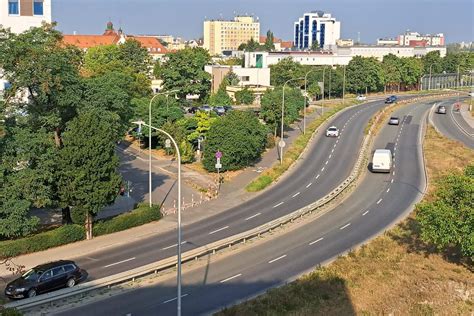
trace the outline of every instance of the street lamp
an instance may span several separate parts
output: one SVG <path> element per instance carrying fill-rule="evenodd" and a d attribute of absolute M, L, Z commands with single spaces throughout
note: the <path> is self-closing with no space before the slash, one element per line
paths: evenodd
<path fill-rule="evenodd" d="M 305 134 L 306 122 L 306 113 L 307 89 L 307 78 L 309 74 L 317 70 L 321 70 L 319 69 L 313 68 L 306 73 L 304 78 L 305 82 L 305 100 L 303 116 L 303 134 Z M 325 68 L 324 66 L 323 71 L 324 73 Z M 324 81 L 324 74 L 323 76 L 323 83 Z M 323 91 L 324 89 L 324 82 L 323 84 Z M 323 92 L 324 94 L 324 91 Z M 324 96 L 323 97 L 324 99 Z"/>
<path fill-rule="evenodd" d="M 157 128 L 145 123 L 144 121 L 137 121 L 132 123 L 139 125 L 139 129 L 141 130 L 141 126 L 145 126 L 149 128 L 151 135 L 151 130 L 153 129 L 166 135 L 173 144 L 175 148 L 177 156 L 178 162 L 178 208 L 177 212 L 178 220 L 178 231 L 177 258 L 178 262 L 177 277 L 177 315 L 180 316 L 181 314 L 181 243 L 182 236 L 181 229 L 181 156 L 179 148 L 176 142 L 172 136 L 167 132 L 161 129 Z"/>
<path fill-rule="evenodd" d="M 432 90 L 431 89 L 431 85 L 432 75 L 432 66 L 435 64 L 431 64 L 429 70 L 429 76 L 428 91 Z"/>
<path fill-rule="evenodd" d="M 279 143 L 280 151 L 280 164 L 282 164 L 283 160 L 283 148 L 285 145 L 283 138 L 284 140 L 284 114 L 285 94 L 285 89 L 288 82 L 295 80 L 301 80 L 305 78 L 303 77 L 299 77 L 301 78 L 293 78 L 288 80 L 284 83 L 282 97 L 282 104 L 281 123 L 281 139 Z"/>
<path fill-rule="evenodd" d="M 149 128 L 149 145 L 148 143 L 149 149 L 149 206 L 152 207 L 152 157 L 151 142 L 152 138 L 151 133 L 151 128 Z M 151 113 L 152 115 L 151 108 L 152 104 L 154 100 L 157 96 L 166 94 L 167 98 L 169 94 L 174 92 L 178 92 L 180 90 L 170 90 L 172 91 L 167 91 L 155 94 L 150 101 L 149 106 L 149 121 L 148 126 L 151 126 Z"/>

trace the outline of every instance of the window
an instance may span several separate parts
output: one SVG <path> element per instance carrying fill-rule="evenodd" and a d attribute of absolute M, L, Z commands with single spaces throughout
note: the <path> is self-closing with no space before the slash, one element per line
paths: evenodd
<path fill-rule="evenodd" d="M 243 76 L 241 77 L 242 81 L 246 82 L 250 81 L 250 77 L 248 76 Z"/>
<path fill-rule="evenodd" d="M 43 0 L 34 0 L 33 5 L 33 14 L 36 15 L 43 15 Z"/>
<path fill-rule="evenodd" d="M 53 269 L 53 276 L 57 276 L 62 274 L 65 273 L 64 267 L 62 266 L 54 268 Z"/>
<path fill-rule="evenodd" d="M 19 1 L 17 0 L 9 0 L 8 3 L 8 9 L 9 15 L 18 15 L 19 13 Z"/>
<path fill-rule="evenodd" d="M 52 276 L 52 270 L 47 270 L 47 271 L 43 273 L 40 279 L 40 281 L 44 281 L 49 280 Z"/>
<path fill-rule="evenodd" d="M 70 264 L 64 266 L 66 272 L 68 272 L 73 271 L 76 267 L 74 265 Z"/>

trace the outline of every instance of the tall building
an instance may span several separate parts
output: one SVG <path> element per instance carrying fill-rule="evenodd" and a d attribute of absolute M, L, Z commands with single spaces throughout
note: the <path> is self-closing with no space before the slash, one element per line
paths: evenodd
<path fill-rule="evenodd" d="M 204 48 L 208 49 L 211 55 L 221 55 L 223 51 L 228 51 L 237 50 L 240 45 L 247 42 L 252 38 L 257 42 L 259 41 L 260 29 L 260 23 L 251 16 L 236 16 L 233 21 L 225 20 L 210 20 L 204 21 Z"/>
<path fill-rule="evenodd" d="M 314 42 L 317 42 L 320 48 L 329 49 L 335 46 L 338 39 L 340 39 L 340 22 L 331 16 L 331 14 L 320 11 L 313 11 L 309 13 L 305 13 L 298 21 L 294 23 L 294 46 L 302 50 L 311 48 Z"/>
<path fill-rule="evenodd" d="M 51 10 L 51 0 L 0 0 L 0 25 L 5 28 L 10 28 L 12 32 L 17 33 L 23 32 L 31 28 L 40 26 L 44 22 L 51 23 L 52 19 Z"/>

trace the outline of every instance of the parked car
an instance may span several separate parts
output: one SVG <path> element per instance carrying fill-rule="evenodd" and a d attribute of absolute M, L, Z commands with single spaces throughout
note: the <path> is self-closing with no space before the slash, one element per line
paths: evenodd
<path fill-rule="evenodd" d="M 392 154 L 390 150 L 386 149 L 376 149 L 373 155 L 372 162 L 372 166 L 371 171 L 374 172 L 390 172 L 392 167 Z"/>
<path fill-rule="evenodd" d="M 361 94 L 357 96 L 356 99 L 356 100 L 361 101 L 365 101 L 367 99 L 366 96 L 365 96 Z"/>
<path fill-rule="evenodd" d="M 470 91 L 472 92 L 468 92 L 470 93 L 468 94 L 470 97 L 474 97 L 474 91 Z"/>
<path fill-rule="evenodd" d="M 213 109 L 215 113 L 219 116 L 221 116 L 225 114 L 226 112 L 224 107 L 222 106 L 215 106 Z"/>
<path fill-rule="evenodd" d="M 329 127 L 326 131 L 326 136 L 329 137 L 338 137 L 339 135 L 339 131 L 337 127 L 333 126 Z"/>
<path fill-rule="evenodd" d="M 199 108 L 195 106 L 191 106 L 193 107 L 188 108 L 187 112 L 191 114 L 195 114 L 199 109 Z"/>
<path fill-rule="evenodd" d="M 201 111 L 208 113 L 210 113 L 212 109 L 209 105 L 206 105 L 208 104 L 202 106 L 198 109 Z"/>
<path fill-rule="evenodd" d="M 391 117 L 389 120 L 388 124 L 391 125 L 399 125 L 400 122 L 398 117 Z"/>
<path fill-rule="evenodd" d="M 394 103 L 399 99 L 394 95 L 391 96 L 387 98 L 386 98 L 385 102 L 386 104 L 390 104 Z"/>
<path fill-rule="evenodd" d="M 437 112 L 439 114 L 446 114 L 446 107 L 442 105 L 440 105 L 439 107 L 438 105 Z"/>
<path fill-rule="evenodd" d="M 85 270 L 79 268 L 73 261 L 65 260 L 61 260 L 36 266 L 25 273 L 22 276 L 7 284 L 5 291 L 5 295 L 9 298 L 13 299 L 22 298 L 28 298 L 33 297 L 39 294 L 65 287 L 72 287 L 78 283 L 86 279 L 88 275 Z"/>
<path fill-rule="evenodd" d="M 224 105 L 224 110 L 225 108 L 226 113 L 232 111 L 233 111 L 233 107 L 230 105 Z"/>

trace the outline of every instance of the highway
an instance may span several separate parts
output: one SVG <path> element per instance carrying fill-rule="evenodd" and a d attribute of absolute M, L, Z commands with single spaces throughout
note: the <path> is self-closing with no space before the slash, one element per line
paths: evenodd
<path fill-rule="evenodd" d="M 324 129 L 320 132 L 307 154 L 306 159 L 295 168 L 289 176 L 255 198 L 230 209 L 201 221 L 183 227 L 183 252 L 244 231 L 258 226 L 289 213 L 321 198 L 338 186 L 349 174 L 356 160 L 363 138 L 363 131 L 368 121 L 376 111 L 385 106 L 382 100 L 366 103 L 347 110 L 335 118 L 330 124 L 339 127 L 341 134 L 339 138 L 328 138 L 324 136 Z M 117 247 L 75 258 L 68 258 L 76 261 L 80 266 L 88 271 L 92 280 L 111 275 L 145 265 L 172 256 L 176 254 L 176 233 L 171 231 Z"/>
<path fill-rule="evenodd" d="M 432 115 L 432 119 L 433 123 L 438 130 L 445 136 L 451 139 L 459 141 L 469 148 L 474 149 L 474 129 L 465 122 L 460 113 L 455 111 L 453 105 L 456 99 L 451 99 L 436 103 L 436 105 Z M 446 114 L 440 114 L 436 113 L 436 107 L 443 104 L 446 108 Z"/>
<path fill-rule="evenodd" d="M 374 149 L 383 148 L 391 149 L 394 154 L 394 170 L 387 174 L 374 174 L 369 172 L 359 185 L 349 197 L 334 209 L 315 220 L 287 233 L 216 261 L 211 260 L 207 266 L 183 272 L 183 315 L 193 315 L 206 314 L 245 298 L 250 297 L 293 279 L 302 273 L 309 271 L 319 264 L 323 264 L 375 236 L 403 218 L 412 210 L 414 204 L 422 197 L 426 184 L 421 148 L 422 130 L 420 126 L 431 106 L 427 103 L 402 107 L 394 113 L 402 119 L 400 126 L 384 126 L 374 144 Z M 173 276 L 155 286 L 147 287 L 109 298 L 109 299 L 69 310 L 60 315 L 174 315 L 176 311 L 176 296 L 175 277 Z M 346 135 L 356 135 L 352 131 Z M 359 112 L 360 116 L 362 121 L 363 112 Z M 314 179 L 314 170 L 311 175 Z"/>

